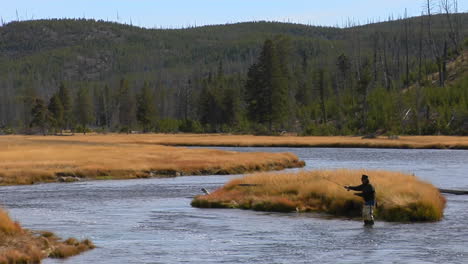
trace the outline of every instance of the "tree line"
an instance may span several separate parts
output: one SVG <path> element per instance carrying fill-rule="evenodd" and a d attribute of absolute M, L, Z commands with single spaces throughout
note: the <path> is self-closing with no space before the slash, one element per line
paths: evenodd
<path fill-rule="evenodd" d="M 148 32 L 142 29 L 112 25 L 82 21 L 50 21 L 51 27 L 79 32 L 77 25 L 84 23 L 93 36 L 88 44 L 77 43 L 81 39 L 72 34 L 65 40 L 46 39 L 39 41 L 33 38 L 14 48 L 0 41 L 0 49 L 5 55 L 0 57 L 0 68 L 5 69 L 0 75 L 0 130 L 6 133 L 58 133 L 63 130 L 85 131 L 150 132 L 218 132 L 272 134 L 288 132 L 306 135 L 405 134 L 466 134 L 467 113 L 466 74 L 455 74 L 451 66 L 461 62 L 455 60 L 465 53 L 467 32 L 462 26 L 467 16 L 457 13 L 457 1 L 438 1 L 439 14 L 434 14 L 434 1 L 425 0 L 424 16 L 362 26 L 351 24 L 345 29 L 321 28 L 275 23 L 261 23 L 206 27 L 182 30 Z M 218 33 L 230 28 L 233 37 L 255 27 L 272 33 L 245 35 L 240 39 Z M 14 30 L 5 35 L 11 34 L 21 42 L 21 30 Z M 115 45 L 114 39 L 127 39 Z M 101 35 L 105 29 L 107 33 L 111 38 Z"/>

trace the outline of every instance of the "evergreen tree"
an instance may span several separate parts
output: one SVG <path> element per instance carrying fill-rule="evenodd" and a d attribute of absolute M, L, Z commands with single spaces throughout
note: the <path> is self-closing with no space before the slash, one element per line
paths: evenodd
<path fill-rule="evenodd" d="M 78 123 L 83 131 L 85 135 L 88 128 L 87 128 L 90 123 L 93 122 L 94 118 L 93 113 L 94 113 L 92 101 L 89 90 L 87 87 L 83 86 L 78 91 L 76 99 L 75 110 L 75 116 Z"/>
<path fill-rule="evenodd" d="M 36 98 L 32 107 L 31 113 L 32 117 L 30 124 L 30 127 L 39 127 L 44 135 L 48 134 L 47 133 L 47 130 L 50 125 L 52 121 L 52 118 L 50 113 L 47 108 L 45 103 L 42 99 L 38 98 Z"/>
<path fill-rule="evenodd" d="M 342 90 L 345 90 L 347 81 L 348 73 L 351 67 L 351 63 L 349 59 L 345 54 L 341 54 L 337 59 L 336 64 L 339 72 L 340 78 L 340 85 Z"/>
<path fill-rule="evenodd" d="M 248 79 L 246 85 L 246 96 L 248 107 L 248 116 L 251 121 L 258 122 L 268 125 L 270 131 L 273 131 L 274 125 L 277 128 L 283 126 L 288 114 L 288 84 L 287 67 L 279 62 L 287 63 L 285 59 L 280 60 L 274 42 L 270 40 L 266 40 L 263 47 L 262 51 L 257 63 L 251 66 L 248 73 Z"/>
<path fill-rule="evenodd" d="M 19 100 L 20 100 L 23 109 L 21 118 L 22 124 L 26 127 L 31 124 L 32 120 L 32 116 L 31 114 L 33 110 L 33 108 L 36 103 L 37 98 L 37 94 L 36 89 L 31 85 L 27 85 L 24 90 L 20 92 Z"/>
<path fill-rule="evenodd" d="M 95 108 L 96 114 L 95 112 L 96 120 L 96 125 L 100 127 L 104 127 L 107 126 L 106 111 L 106 99 L 104 95 L 104 89 L 99 88 L 95 88 L 94 91 Z"/>
<path fill-rule="evenodd" d="M 222 99 L 223 112 L 222 119 L 224 123 L 230 126 L 231 126 L 235 125 L 239 118 L 240 112 L 240 96 L 238 92 L 233 88 L 227 88 L 224 94 L 223 101 Z"/>
<path fill-rule="evenodd" d="M 60 97 L 58 93 L 55 93 L 51 98 L 48 105 L 48 109 L 50 113 L 53 120 L 52 127 L 56 130 L 60 130 L 63 126 L 64 110 L 61 100 L 60 102 Z"/>
<path fill-rule="evenodd" d="M 260 65 L 258 64 L 254 64 L 249 68 L 248 72 L 245 90 L 245 99 L 247 106 L 247 117 L 250 121 L 255 122 L 260 122 L 263 114 L 260 110 L 264 110 L 265 98 L 259 96 L 261 91 L 262 85 L 262 79 Z"/>
<path fill-rule="evenodd" d="M 112 93 L 110 87 L 106 84 L 102 93 L 103 106 L 104 110 L 106 125 L 109 129 L 111 127 L 113 114 L 115 111 L 113 110 L 117 107 L 116 106 L 115 98 L 112 97 Z"/>
<path fill-rule="evenodd" d="M 301 67 L 299 67 L 295 70 L 294 75 L 297 82 L 298 83 L 295 98 L 296 103 L 301 107 L 306 105 L 309 104 L 312 98 L 308 80 L 309 67 L 308 56 L 307 54 L 304 50 L 301 55 L 302 59 L 301 63 Z"/>
<path fill-rule="evenodd" d="M 137 101 L 137 119 L 140 124 L 143 128 L 143 132 L 150 132 L 155 125 L 156 119 L 156 109 L 154 101 L 154 96 L 147 82 L 145 82 L 143 88 L 138 96 Z"/>
<path fill-rule="evenodd" d="M 200 110 L 200 119 L 201 123 L 209 126 L 210 128 L 209 130 L 213 132 L 219 132 L 222 121 L 222 112 L 223 110 L 218 92 L 216 87 L 208 82 L 202 89 L 199 100 Z"/>
<path fill-rule="evenodd" d="M 317 88 L 319 92 L 320 98 L 320 106 L 321 114 L 322 118 L 321 119 L 323 124 L 327 124 L 327 114 L 325 100 L 325 91 L 326 87 L 325 78 L 325 72 L 323 68 L 317 70 L 316 75 L 316 82 Z"/>
<path fill-rule="evenodd" d="M 136 115 L 136 102 L 135 97 L 132 90 L 130 89 L 128 81 L 124 79 L 120 80 L 119 97 L 119 120 L 123 130 L 129 133 L 135 123 Z"/>
<path fill-rule="evenodd" d="M 95 106 L 96 114 L 95 112 L 96 120 L 96 126 L 111 128 L 112 110 L 112 99 L 110 90 L 108 85 L 106 83 L 103 88 L 95 88 Z"/>
<path fill-rule="evenodd" d="M 59 98 L 63 108 L 63 127 L 66 129 L 70 129 L 72 123 L 73 115 L 73 110 L 72 112 L 73 107 L 70 92 L 67 86 L 62 82 L 59 87 L 59 93 L 58 91 Z"/>
<path fill-rule="evenodd" d="M 367 132 L 367 123 L 368 105 L 368 101 L 369 87 L 372 77 L 370 68 L 369 61 L 366 57 L 360 71 L 361 72 L 360 77 L 358 81 L 357 87 L 358 99 L 360 110 L 359 117 L 360 128 L 363 132 Z"/>

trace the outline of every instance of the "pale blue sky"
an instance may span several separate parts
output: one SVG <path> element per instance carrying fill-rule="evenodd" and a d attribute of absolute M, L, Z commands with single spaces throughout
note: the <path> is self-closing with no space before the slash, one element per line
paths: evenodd
<path fill-rule="evenodd" d="M 23 20 L 47 18 L 92 18 L 120 22 L 149 28 L 154 27 L 175 28 L 198 25 L 219 24 L 262 20 L 333 26 L 337 25 L 342 26 L 348 18 L 364 23 L 369 19 L 376 19 L 385 20 L 390 15 L 403 16 L 406 8 L 409 16 L 415 16 L 421 13 L 424 0 L 280 0 L 0 0 L 0 16 L 5 23 L 16 19 Z M 459 11 L 468 13 L 468 0 L 459 0 Z M 437 6 L 434 11 L 438 11 Z"/>

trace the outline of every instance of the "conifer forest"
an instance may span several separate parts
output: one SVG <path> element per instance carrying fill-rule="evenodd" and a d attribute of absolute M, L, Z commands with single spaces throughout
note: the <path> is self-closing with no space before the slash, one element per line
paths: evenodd
<path fill-rule="evenodd" d="M 390 17 L 383 22 L 370 22 L 360 26 L 350 20 L 345 27 L 321 27 L 298 24 L 260 21 L 254 22 L 173 29 L 149 29 L 116 23 L 86 19 L 58 19 L 10 22 L 0 27 L 0 134 L 54 134 L 66 130 L 77 132 L 113 132 L 210 133 L 326 135 L 468 135 L 468 14 L 455 12 L 448 7 L 437 11 L 428 6 L 419 17 Z"/>

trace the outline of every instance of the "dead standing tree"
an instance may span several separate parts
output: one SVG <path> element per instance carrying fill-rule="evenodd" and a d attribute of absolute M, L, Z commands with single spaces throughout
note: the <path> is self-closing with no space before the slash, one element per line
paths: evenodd
<path fill-rule="evenodd" d="M 444 14 L 447 20 L 448 26 L 449 24 L 449 31 L 448 35 L 453 45 L 453 50 L 457 56 L 458 54 L 459 56 L 459 32 L 458 27 L 456 21 L 457 21 L 453 14 L 458 12 L 458 4 L 457 0 L 450 1 L 448 0 L 440 0 L 440 8 L 441 10 Z"/>
<path fill-rule="evenodd" d="M 442 53 L 437 46 L 433 35 L 432 28 L 432 9 L 434 8 L 434 4 L 432 0 L 426 0 L 425 6 L 423 7 L 427 10 L 428 22 L 428 33 L 430 45 L 433 57 L 434 57 L 436 62 L 439 76 L 439 86 L 443 87 L 445 82 L 444 78 Z"/>

